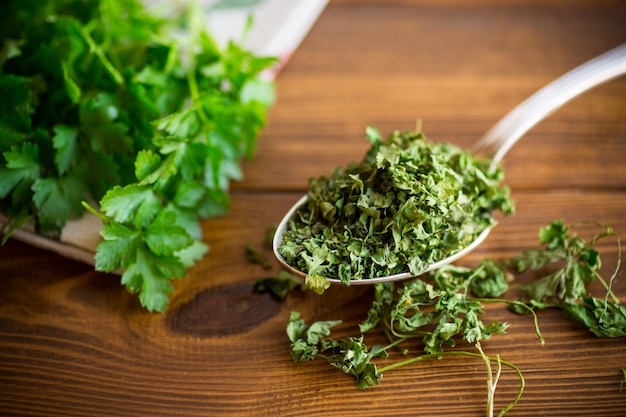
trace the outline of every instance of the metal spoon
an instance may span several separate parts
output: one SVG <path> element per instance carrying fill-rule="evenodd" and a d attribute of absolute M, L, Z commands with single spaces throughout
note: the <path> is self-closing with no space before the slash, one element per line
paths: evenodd
<path fill-rule="evenodd" d="M 495 166 L 510 149 L 521 137 L 538 123 L 575 97 L 597 86 L 620 76 L 626 73 L 626 43 L 615 48 L 573 69 L 539 90 L 516 107 L 495 124 L 475 145 L 471 152 L 492 159 Z M 305 195 L 297 201 L 280 222 L 273 238 L 273 251 L 277 259 L 287 270 L 301 277 L 306 277 L 306 272 L 298 270 L 287 263 L 278 250 L 289 222 L 298 208 L 306 202 L 309 196 Z M 484 230 L 470 245 L 450 256 L 430 265 L 424 273 L 451 263 L 468 254 L 484 241 L 491 229 L 490 227 Z M 350 281 L 350 285 L 363 285 L 414 278 L 413 274 L 406 272 L 387 276 L 355 280 Z M 327 278 L 332 283 L 343 283 L 338 278 Z"/>

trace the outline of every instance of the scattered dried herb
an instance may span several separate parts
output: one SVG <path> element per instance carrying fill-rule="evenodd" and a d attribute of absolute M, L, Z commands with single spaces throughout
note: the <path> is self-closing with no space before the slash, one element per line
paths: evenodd
<path fill-rule="evenodd" d="M 489 357 L 482 351 L 481 342 L 492 335 L 505 333 L 508 324 L 495 322 L 485 326 L 481 318 L 484 303 L 498 302 L 508 304 L 516 313 L 528 313 L 533 316 L 536 333 L 542 346 L 545 342 L 539 328 L 536 310 L 551 306 L 563 309 L 566 316 L 582 323 L 598 337 L 615 337 L 626 336 L 626 311 L 612 291 L 611 286 L 621 266 L 621 248 L 619 238 L 609 226 L 597 225 L 602 229 L 590 239 L 586 240 L 571 232 L 571 228 L 564 225 L 561 219 L 539 230 L 540 242 L 546 246 L 502 262 L 485 258 L 476 268 L 448 265 L 415 279 L 398 284 L 389 282 L 375 285 L 374 300 L 364 321 L 359 324 L 360 335 L 334 339 L 331 334 L 331 328 L 340 324 L 340 320 L 314 322 L 308 325 L 301 320 L 299 312 L 292 312 L 287 325 L 287 334 L 291 344 L 291 355 L 295 363 L 321 358 L 354 377 L 359 388 L 366 388 L 379 384 L 383 374 L 394 369 L 428 359 L 440 359 L 445 356 L 460 355 L 483 358 L 488 375 L 487 416 L 493 415 L 494 396 L 502 364 L 513 369 L 520 378 L 520 389 L 516 398 L 497 415 L 503 415 L 516 405 L 523 392 L 526 383 L 521 372 L 514 364 L 501 360 L 499 356 Z M 561 266 L 558 270 L 521 287 L 528 297 L 520 300 L 497 299 L 506 292 L 514 279 L 507 268 L 513 267 L 518 273 L 527 269 L 539 270 L 554 264 Z M 618 253 L 617 267 L 610 279 L 606 280 L 598 273 L 601 265 L 600 255 L 595 246 L 599 240 L 610 237 L 615 239 Z M 424 352 L 379 368 L 376 364 L 377 358 L 388 358 L 392 347 L 408 356 L 407 341 L 421 339 Z M 364 334 L 378 328 L 382 330 L 390 342 L 385 346 L 367 346 L 364 341 Z M 604 299 L 588 297 L 588 285 L 596 279 L 607 289 Z M 479 353 L 449 349 L 456 346 L 459 340 L 474 345 Z M 620 385 L 620 392 L 626 378 L 626 371 L 622 370 L 624 377 Z M 494 377 L 491 362 L 497 365 Z"/>
<path fill-rule="evenodd" d="M 276 276 L 266 277 L 258 279 L 253 283 L 253 288 L 256 292 L 263 293 L 269 293 L 281 299 L 284 299 L 291 292 L 297 289 L 301 290 L 305 290 L 306 288 L 303 281 L 298 277 L 286 271 L 280 270 Z"/>
<path fill-rule="evenodd" d="M 521 286 L 521 290 L 524 294 L 523 302 L 530 308 L 537 310 L 552 307 L 563 309 L 565 316 L 581 323 L 598 337 L 615 337 L 626 336 L 626 308 L 619 305 L 619 300 L 612 290 L 612 285 L 621 267 L 621 248 L 620 239 L 610 226 L 587 222 L 577 225 L 566 226 L 561 218 L 540 229 L 539 240 L 544 248 L 529 250 L 506 262 L 518 272 L 532 270 L 537 272 L 546 271 L 546 275 L 542 276 L 528 284 Z M 602 265 L 600 253 L 596 248 L 597 242 L 608 238 L 615 239 L 618 257 L 615 270 L 608 280 L 598 273 Z M 591 225 L 601 229 L 589 239 L 585 239 L 574 232 L 575 227 L 585 225 Z M 589 287 L 594 281 L 599 282 L 607 291 L 601 300 L 588 295 Z M 528 309 L 519 310 L 519 306 L 512 306 L 512 310 L 522 314 Z"/>
<path fill-rule="evenodd" d="M 288 294 L 296 290 L 306 291 L 305 283 L 301 278 L 281 268 L 276 275 L 259 278 L 253 283 L 253 290 L 258 293 L 268 293 L 279 299 L 285 299 Z M 262 250 L 255 248 L 249 241 L 246 245 L 246 258 L 249 263 L 261 265 L 265 269 L 271 269 L 272 263 Z M 272 248 L 273 239 L 276 229 L 276 224 L 267 228 L 262 244 L 263 248 L 270 251 Z"/>
<path fill-rule="evenodd" d="M 247 261 L 251 263 L 255 263 L 261 265 L 265 269 L 269 269 L 273 266 L 268 256 L 263 253 L 251 244 L 253 243 L 247 242 L 245 246 L 245 252 Z"/>
<path fill-rule="evenodd" d="M 356 337 L 350 336 L 337 339 L 331 338 L 331 328 L 341 324 L 341 320 L 325 321 L 319 321 L 309 324 L 301 320 L 299 312 L 291 312 L 287 326 L 287 334 L 291 343 L 291 358 L 295 363 L 309 361 L 318 358 L 327 360 L 331 365 L 354 377 L 358 388 L 363 389 L 380 384 L 383 374 L 397 368 L 414 364 L 426 360 L 441 359 L 447 356 L 464 356 L 481 358 L 484 362 L 488 373 L 487 384 L 488 389 L 487 402 L 488 416 L 493 416 L 493 411 L 496 385 L 500 376 L 502 364 L 514 370 L 520 380 L 520 388 L 514 400 L 505 407 L 498 415 L 503 415 L 515 406 L 521 397 L 525 386 L 525 381 L 522 373 L 517 366 L 507 361 L 501 360 L 499 356 L 493 357 L 486 356 L 482 349 L 479 339 L 489 338 L 488 334 L 479 335 L 470 331 L 466 336 L 467 341 L 472 340 L 479 353 L 459 350 L 449 350 L 422 354 L 405 359 L 380 368 L 374 362 L 376 358 L 389 358 L 389 350 L 398 348 L 400 344 L 412 338 L 410 335 L 405 335 L 384 346 L 374 346 L 370 348 L 365 344 L 363 335 Z M 497 366 L 496 376 L 492 376 L 491 362 L 495 362 Z M 439 332 L 444 333 L 444 329 L 440 327 Z M 425 334 L 421 330 L 418 335 Z M 386 284 L 377 284 L 378 287 Z"/>
<path fill-rule="evenodd" d="M 385 141 L 376 129 L 369 127 L 365 132 L 371 146 L 362 163 L 354 163 L 345 168 L 337 168 L 330 176 L 310 179 L 307 203 L 299 209 L 290 223 L 278 250 L 290 265 L 307 273 L 307 285 L 321 294 L 328 285 L 327 278 L 338 278 L 347 285 L 351 281 L 406 272 L 418 276 L 430 265 L 459 251 L 471 243 L 483 231 L 494 224 L 493 212 L 499 210 L 507 214 L 513 213 L 514 207 L 508 188 L 502 185 L 503 171 L 500 167 L 491 168 L 491 161 L 481 160 L 453 145 L 429 142 L 419 130 L 412 132 L 392 132 Z"/>

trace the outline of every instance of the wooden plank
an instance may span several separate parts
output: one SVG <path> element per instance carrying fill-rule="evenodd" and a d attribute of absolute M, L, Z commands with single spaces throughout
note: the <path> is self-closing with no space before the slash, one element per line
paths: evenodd
<path fill-rule="evenodd" d="M 335 286 L 322 296 L 296 292 L 283 301 L 251 291 L 254 280 L 279 271 L 276 263 L 270 271 L 246 262 L 244 247 L 249 242 L 260 248 L 266 232 L 303 193 L 308 179 L 361 157 L 368 146 L 362 131 L 370 123 L 384 131 L 413 128 L 416 118 L 422 118 L 429 138 L 470 147 L 492 123 L 538 88 L 574 66 L 626 40 L 626 9 L 621 1 L 558 1 L 370 0 L 333 0 L 278 80 L 278 99 L 260 140 L 256 159 L 244 164 L 245 180 L 233 186 L 230 215 L 205 221 L 202 227 L 211 252 L 182 279 L 175 281 L 169 309 L 163 314 L 150 314 L 119 284 L 119 276 L 94 272 L 90 267 L 11 239 L 0 251 L 0 415 L 213 416 L 311 416 L 484 415 L 486 395 L 484 365 L 473 358 L 446 357 L 387 372 L 380 386 L 360 392 L 351 378 L 321 360 L 296 365 L 291 361 L 285 329 L 290 311 L 300 311 L 305 321 L 343 319 L 336 336 L 356 335 L 372 300 L 372 288 Z M 626 162 L 626 79 L 619 79 L 577 99 L 545 121 L 520 142 L 506 158 L 507 181 L 517 202 L 517 214 L 502 219 L 485 242 L 459 263 L 473 266 L 486 257 L 505 258 L 538 246 L 537 230 L 559 217 L 568 223 L 591 220 L 612 225 L 618 234 L 626 237 Z M 511 326 L 506 336 L 495 336 L 482 344 L 486 352 L 518 365 L 527 380 L 522 401 L 507 416 L 622 416 L 626 398 L 620 387 L 626 349 L 623 339 L 598 339 L 554 309 L 541 312 L 538 320 L 547 344 L 540 347 L 530 317 L 513 315 L 503 304 L 488 304 L 484 320 L 507 321 Z M 507 368 L 496 392 L 496 408 L 501 408 L 516 396 L 519 381 Z M 602 242 L 603 274 L 610 274 L 618 259 L 611 241 Z M 621 270 L 613 287 L 618 297 L 626 300 L 626 281 Z M 386 343 L 381 331 L 366 335 L 367 344 Z M 397 352 L 388 362 L 404 358 Z M 417 342 L 410 354 L 421 351 Z M 460 343 L 458 349 L 472 348 Z"/>

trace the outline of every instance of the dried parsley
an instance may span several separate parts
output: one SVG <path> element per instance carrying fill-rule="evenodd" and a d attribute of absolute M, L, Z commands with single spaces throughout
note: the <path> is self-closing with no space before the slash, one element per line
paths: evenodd
<path fill-rule="evenodd" d="M 481 319 L 485 303 L 505 303 L 516 313 L 531 314 L 536 334 L 542 346 L 546 343 L 539 329 L 537 310 L 551 307 L 562 308 L 565 316 L 581 323 L 598 337 L 626 337 L 626 308 L 620 304 L 612 288 L 621 266 L 621 245 L 619 237 L 610 226 L 589 222 L 567 226 L 559 219 L 539 230 L 540 243 L 545 247 L 525 251 L 520 255 L 504 260 L 484 259 L 475 268 L 449 265 L 430 271 L 419 278 L 398 283 L 391 282 L 379 283 L 374 286 L 374 299 L 365 318 L 359 325 L 360 336 L 333 337 L 332 328 L 341 324 L 341 320 L 318 321 L 308 324 L 301 319 L 298 311 L 292 311 L 285 331 L 291 343 L 291 358 L 296 363 L 308 361 L 318 358 L 327 360 L 331 365 L 356 378 L 357 388 L 364 389 L 380 384 L 384 374 L 395 369 L 427 360 L 459 355 L 483 359 L 488 377 L 487 416 L 493 416 L 495 392 L 503 365 L 513 370 L 520 379 L 520 388 L 515 398 L 496 415 L 502 416 L 512 409 L 520 399 L 525 388 L 525 380 L 520 369 L 512 363 L 502 360 L 499 355 L 487 357 L 480 344 L 494 335 L 506 333 L 509 324 L 497 322 L 486 324 Z M 596 245 L 604 238 L 615 238 L 618 264 L 608 280 L 600 274 L 601 260 Z M 548 270 L 548 274 L 519 287 L 523 294 L 521 299 L 496 298 L 506 293 L 516 277 L 509 270 L 516 272 Z M 367 345 L 364 338 L 376 329 L 381 330 L 389 341 L 386 345 Z M 601 228 L 590 238 L 584 239 L 572 230 L 581 224 Z M 590 286 L 596 280 L 607 290 L 602 299 L 589 296 Z M 473 345 L 479 353 L 456 349 L 458 341 Z M 398 361 L 389 353 L 396 349 L 407 357 Z M 626 381 L 626 370 L 621 367 L 620 393 Z M 423 347 L 423 352 L 416 352 L 415 346 Z M 495 373 L 492 369 L 492 363 L 496 365 Z"/>
<path fill-rule="evenodd" d="M 545 247 L 526 251 L 506 263 L 517 272 L 531 270 L 539 273 L 539 278 L 520 287 L 523 296 L 520 301 L 526 303 L 527 307 L 520 310 L 520 303 L 511 307 L 515 313 L 525 313 L 529 309 L 538 310 L 550 307 L 561 308 L 566 317 L 582 324 L 598 337 L 626 337 L 626 307 L 619 305 L 619 300 L 611 288 L 621 268 L 621 246 L 620 239 L 611 226 L 588 222 L 575 225 L 566 225 L 560 218 L 539 230 L 539 241 Z M 608 281 L 599 273 L 602 264 L 600 253 L 596 248 L 598 241 L 607 238 L 615 239 L 617 251 L 617 263 L 614 271 Z M 576 227 L 585 225 L 597 226 L 600 230 L 587 240 L 575 232 Z M 589 296 L 590 286 L 593 282 L 597 282 L 607 291 L 601 299 Z"/>
<path fill-rule="evenodd" d="M 511 215 L 515 209 L 507 187 L 501 185 L 504 175 L 500 167 L 492 168 L 490 160 L 480 160 L 455 145 L 430 142 L 419 129 L 412 132 L 392 132 L 385 141 L 376 129 L 369 127 L 365 135 L 372 145 L 362 162 L 350 164 L 347 168 L 337 168 L 327 177 L 323 176 L 309 180 L 308 202 L 299 208 L 283 236 L 279 251 L 289 265 L 307 273 L 307 285 L 321 294 L 328 285 L 328 278 L 338 278 L 347 285 L 351 281 L 407 272 L 417 276 L 424 272 L 428 266 L 459 251 L 471 243 L 483 231 L 494 224 L 493 211 L 498 210 Z"/>
<path fill-rule="evenodd" d="M 279 299 L 285 299 L 290 292 L 297 290 L 295 289 L 305 290 L 304 283 L 296 276 L 284 270 L 280 270 L 275 276 L 270 276 L 257 279 L 254 283 L 253 286 L 254 291 L 258 293 L 268 293 Z"/>

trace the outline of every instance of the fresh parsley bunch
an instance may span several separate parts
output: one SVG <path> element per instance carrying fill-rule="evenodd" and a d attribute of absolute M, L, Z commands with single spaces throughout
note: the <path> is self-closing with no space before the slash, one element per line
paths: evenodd
<path fill-rule="evenodd" d="M 172 278 L 181 277 L 209 249 L 202 239 L 199 220 L 227 212 L 229 181 L 241 178 L 240 159 L 254 155 L 256 139 L 266 120 L 266 112 L 273 99 L 273 83 L 262 80 L 261 73 L 276 62 L 274 58 L 257 57 L 233 42 L 220 49 L 204 26 L 201 13 L 191 9 L 167 19 L 151 14 L 137 0 L 66 1 L 10 0 L 4 3 L 0 21 L 0 211 L 10 218 L 2 231 L 3 240 L 32 218 L 38 233 L 55 238 L 69 219 L 83 215 L 85 208 L 103 219 L 102 238 L 94 261 L 97 271 L 123 271 L 122 282 L 132 292 L 139 292 L 140 301 L 149 311 L 162 311 L 167 307 Z M 99 211 L 91 207 L 99 202 Z"/>

